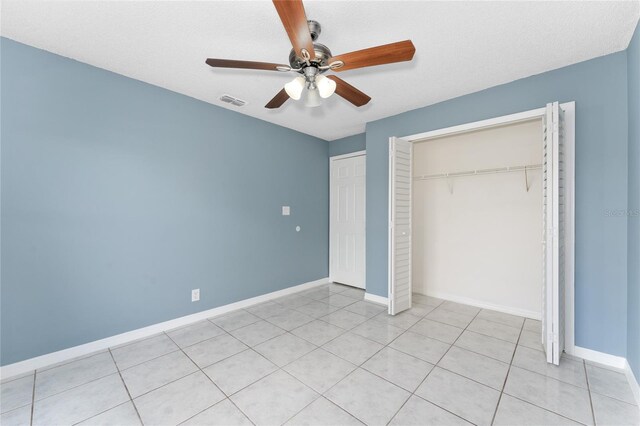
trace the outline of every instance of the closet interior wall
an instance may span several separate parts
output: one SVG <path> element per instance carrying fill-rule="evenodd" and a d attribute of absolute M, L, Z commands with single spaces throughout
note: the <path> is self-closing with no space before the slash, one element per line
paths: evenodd
<path fill-rule="evenodd" d="M 538 119 L 529 121 L 449 136 L 415 143 L 413 149 L 413 248 L 412 271 L 414 292 L 461 302 L 475 304 L 534 318 L 540 318 L 542 301 L 541 293 L 542 277 L 542 174 L 539 166 L 542 162 L 542 121 Z M 456 177 L 457 172 L 465 175 Z"/>

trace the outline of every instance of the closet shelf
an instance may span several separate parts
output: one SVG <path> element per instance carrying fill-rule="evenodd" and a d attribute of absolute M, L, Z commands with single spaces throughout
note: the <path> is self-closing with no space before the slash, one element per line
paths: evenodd
<path fill-rule="evenodd" d="M 532 165 L 527 165 L 511 166 L 499 168 L 484 169 L 480 169 L 468 171 L 435 174 L 429 175 L 422 175 L 414 176 L 412 180 L 426 180 L 457 177 L 481 175 L 492 174 L 528 171 L 533 170 L 537 170 L 542 168 L 542 164 L 534 164 Z"/>

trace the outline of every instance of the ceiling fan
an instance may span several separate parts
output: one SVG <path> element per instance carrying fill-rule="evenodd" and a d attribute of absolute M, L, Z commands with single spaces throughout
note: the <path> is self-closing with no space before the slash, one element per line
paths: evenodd
<path fill-rule="evenodd" d="M 205 62 L 212 67 L 250 69 L 285 72 L 294 72 L 300 74 L 290 82 L 272 99 L 264 106 L 269 109 L 280 108 L 288 98 L 299 100 L 305 94 L 305 105 L 309 107 L 319 107 L 321 98 L 327 98 L 335 93 L 358 107 L 365 105 L 372 99 L 367 95 L 335 75 L 322 75 L 329 70 L 338 72 L 371 66 L 412 60 L 415 52 L 414 44 L 409 40 L 388 44 L 334 56 L 328 47 L 316 42 L 322 28 L 317 21 L 307 20 L 302 0 L 272 0 L 293 46 L 289 56 L 289 65 L 249 61 L 208 58 Z"/>

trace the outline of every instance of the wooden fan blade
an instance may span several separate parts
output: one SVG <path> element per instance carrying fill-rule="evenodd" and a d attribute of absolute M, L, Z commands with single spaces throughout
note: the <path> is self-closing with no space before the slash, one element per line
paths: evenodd
<path fill-rule="evenodd" d="M 409 39 L 404 41 L 373 47 L 336 56 L 329 59 L 328 63 L 330 64 L 336 61 L 341 61 L 345 64 L 342 67 L 333 69 L 333 71 L 338 72 L 365 67 L 405 61 L 410 61 L 413 57 L 415 52 L 415 48 L 413 44 Z"/>
<path fill-rule="evenodd" d="M 232 60 L 224 59 L 208 58 L 205 62 L 212 67 L 229 68 L 252 69 L 260 70 L 279 71 L 287 71 L 291 68 L 287 65 L 271 63 L 250 61 Z M 278 69 L 279 66 L 283 69 Z"/>
<path fill-rule="evenodd" d="M 334 75 L 329 75 L 326 77 L 336 82 L 336 89 L 335 93 L 350 102 L 354 105 L 358 107 L 365 105 L 372 99 L 367 95 L 348 83 L 338 77 Z"/>
<path fill-rule="evenodd" d="M 305 49 L 309 54 L 311 59 L 315 59 L 315 54 L 311 37 L 303 4 L 301 0 L 273 0 L 274 5 L 278 13 L 295 51 L 298 56 L 303 58 L 302 49 Z"/>
<path fill-rule="evenodd" d="M 265 105 L 265 108 L 271 109 L 275 109 L 278 108 L 283 105 L 285 101 L 289 99 L 289 97 L 285 90 L 286 89 L 282 89 L 276 96 Z"/>

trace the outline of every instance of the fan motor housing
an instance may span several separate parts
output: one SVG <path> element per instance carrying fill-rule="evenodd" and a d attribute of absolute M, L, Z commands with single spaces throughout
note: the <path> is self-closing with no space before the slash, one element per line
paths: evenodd
<path fill-rule="evenodd" d="M 313 43 L 315 55 L 315 59 L 310 60 L 311 66 L 319 67 L 328 65 L 328 61 L 332 56 L 330 49 L 326 46 L 316 41 L 321 32 L 321 26 L 319 22 L 311 20 L 308 21 L 309 29 Z M 289 64 L 294 69 L 299 69 L 302 71 L 307 65 L 305 60 L 297 55 L 294 49 L 292 49 L 289 56 Z M 319 70 L 320 74 L 327 70 Z"/>
<path fill-rule="evenodd" d="M 314 41 L 313 46 L 314 46 L 315 58 L 310 60 L 311 66 L 324 66 L 328 65 L 328 61 L 332 56 L 330 49 L 326 46 L 322 44 L 315 42 Z M 289 63 L 292 68 L 297 69 L 301 69 L 307 66 L 306 62 L 302 57 L 297 56 L 296 51 L 292 49 L 289 56 Z M 323 72 L 327 70 L 322 70 Z"/>

